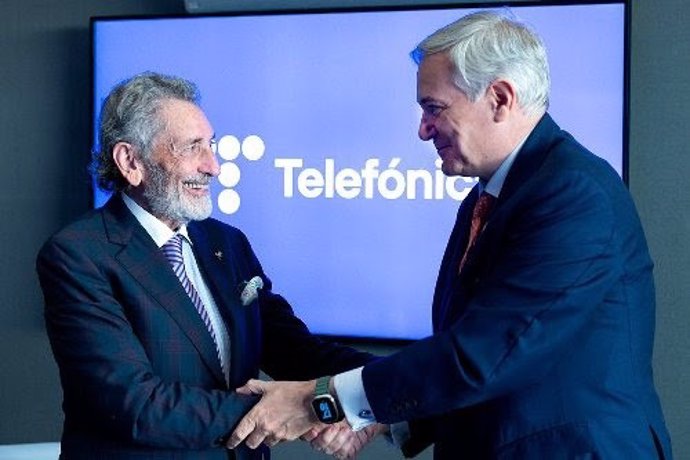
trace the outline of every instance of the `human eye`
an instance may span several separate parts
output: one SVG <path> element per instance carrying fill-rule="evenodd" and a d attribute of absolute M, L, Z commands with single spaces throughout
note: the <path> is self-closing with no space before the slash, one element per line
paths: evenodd
<path fill-rule="evenodd" d="M 175 147 L 174 142 L 172 145 L 172 149 L 178 156 L 183 157 L 191 157 L 198 156 L 202 153 L 209 149 L 215 154 L 217 150 L 217 144 L 215 138 L 210 138 L 212 139 L 206 141 L 202 139 L 198 139 L 191 142 L 187 144 L 182 147 Z"/>
<path fill-rule="evenodd" d="M 196 140 L 187 145 L 183 152 L 186 156 L 199 156 L 205 149 L 209 145 L 202 140 Z"/>
<path fill-rule="evenodd" d="M 203 149 L 203 145 L 202 141 L 196 141 L 192 143 L 191 143 L 189 147 L 189 150 L 192 155 L 197 156 L 201 153 Z"/>
<path fill-rule="evenodd" d="M 428 115 L 434 117 L 436 117 L 441 114 L 446 107 L 440 104 L 430 103 L 431 104 L 426 104 L 423 108 L 424 112 Z"/>

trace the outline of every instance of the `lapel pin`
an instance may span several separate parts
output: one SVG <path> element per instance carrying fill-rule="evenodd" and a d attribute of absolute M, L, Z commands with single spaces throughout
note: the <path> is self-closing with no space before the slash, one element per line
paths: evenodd
<path fill-rule="evenodd" d="M 219 250 L 214 253 L 215 256 L 219 261 L 222 260 L 223 256 L 223 252 Z"/>

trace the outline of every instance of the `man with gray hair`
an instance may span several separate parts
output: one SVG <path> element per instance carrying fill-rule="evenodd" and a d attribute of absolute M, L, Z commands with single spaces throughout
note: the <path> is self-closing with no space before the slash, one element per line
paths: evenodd
<path fill-rule="evenodd" d="M 258 398 L 239 394 L 233 389 L 258 376 L 260 368 L 277 379 L 308 379 L 357 367 L 372 359 L 366 354 L 314 338 L 283 298 L 276 294 L 243 232 L 210 218 L 212 207 L 209 185 L 220 169 L 214 151 L 214 132 L 199 105 L 196 86 L 182 79 L 147 72 L 118 84 L 106 99 L 100 117 L 99 144 L 94 168 L 100 187 L 116 192 L 101 209 L 94 210 L 51 237 L 38 254 L 37 268 L 45 299 L 45 318 L 52 349 L 59 368 L 64 397 L 64 426 L 61 445 L 61 460 L 199 459 L 231 459 L 256 460 L 268 457 L 268 447 L 226 449 L 225 438 Z"/>
<path fill-rule="evenodd" d="M 403 348 L 397 353 L 330 379 L 329 390 L 353 428 L 360 429 L 375 422 L 391 424 L 392 434 L 408 457 L 434 443 L 434 459 L 671 459 L 670 441 L 653 381 L 651 361 L 654 330 L 655 300 L 651 260 L 639 218 L 629 192 L 615 171 L 559 127 L 547 113 L 550 83 L 546 51 L 538 35 L 519 22 L 501 13 L 481 12 L 468 15 L 428 36 L 411 54 L 418 65 L 417 98 L 422 111 L 418 137 L 435 145 L 445 174 L 479 177 L 479 183 L 462 203 L 440 267 L 433 303 L 433 335 Z M 242 392 L 264 395 L 234 431 L 230 446 L 245 438 L 251 446 L 284 421 L 309 410 L 303 403 L 310 383 L 250 382 Z M 314 443 L 328 449 L 330 439 L 308 433 Z"/>

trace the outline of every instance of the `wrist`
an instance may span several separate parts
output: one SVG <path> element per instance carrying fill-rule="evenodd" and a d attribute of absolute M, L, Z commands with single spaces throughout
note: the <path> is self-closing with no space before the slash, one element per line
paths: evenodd
<path fill-rule="evenodd" d="M 333 384 L 333 379 L 329 376 L 319 378 L 315 381 L 313 397 L 311 404 L 315 414 L 319 421 L 326 424 L 332 424 L 340 421 L 344 419 L 344 413 L 340 404 L 335 390 Z"/>

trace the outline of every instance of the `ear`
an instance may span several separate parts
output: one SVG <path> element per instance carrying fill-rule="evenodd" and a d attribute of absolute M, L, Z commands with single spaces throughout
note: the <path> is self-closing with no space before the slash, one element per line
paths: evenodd
<path fill-rule="evenodd" d="M 513 110 L 517 108 L 517 99 L 514 87 L 510 81 L 498 79 L 492 82 L 487 89 L 487 95 L 492 105 L 494 116 L 494 121 L 499 122 L 505 121 Z"/>
<path fill-rule="evenodd" d="M 113 159 L 121 174 L 130 185 L 136 187 L 141 183 L 143 176 L 143 172 L 141 164 L 136 157 L 134 148 L 131 144 L 124 142 L 118 142 L 113 148 L 112 154 Z"/>

